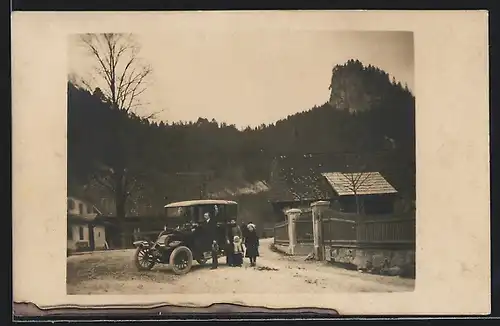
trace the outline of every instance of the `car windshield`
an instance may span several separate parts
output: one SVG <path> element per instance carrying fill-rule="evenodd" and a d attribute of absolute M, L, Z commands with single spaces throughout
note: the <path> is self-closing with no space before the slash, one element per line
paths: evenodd
<path fill-rule="evenodd" d="M 176 219 L 188 221 L 191 220 L 194 215 L 194 207 L 186 206 L 188 207 L 167 207 L 165 211 L 167 218 L 172 219 Z"/>

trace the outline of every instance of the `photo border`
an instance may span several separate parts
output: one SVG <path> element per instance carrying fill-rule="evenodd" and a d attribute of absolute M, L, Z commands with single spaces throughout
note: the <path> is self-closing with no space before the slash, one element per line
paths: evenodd
<path fill-rule="evenodd" d="M 26 312 L 29 315 L 36 310 L 40 310 L 38 311 L 42 313 L 40 315 L 51 316 L 55 317 L 58 316 L 62 313 L 67 315 L 68 311 L 67 308 L 41 309 L 32 306 L 35 304 L 21 303 L 14 303 L 14 316 L 19 314 L 26 316 Z M 213 311 L 209 310 L 215 305 L 211 305 L 211 306 L 203 308 L 198 308 L 196 309 L 206 310 L 204 313 L 204 311 L 198 312 L 193 313 L 198 313 L 219 314 L 224 312 L 217 311 Z M 166 309 L 163 307 L 159 308 L 139 308 L 140 310 L 145 312 L 145 316 L 148 313 L 147 310 L 153 310 L 149 313 L 155 314 L 154 309 Z M 275 309 L 259 308 L 255 309 L 262 309 L 257 313 L 261 314 L 265 314 L 274 313 L 269 311 Z M 79 312 L 76 314 L 83 317 L 85 314 L 79 311 L 89 310 L 90 312 L 95 311 L 95 308 L 86 309 L 82 308 L 83 309 L 78 309 Z M 222 308 L 222 310 L 226 309 L 233 310 L 229 313 L 234 314 L 238 314 L 241 312 L 234 310 L 240 308 Z M 499 238 L 493 237 L 493 231 L 491 235 L 492 239 L 492 254 L 494 249 L 493 242 Z M 282 312 L 287 314 L 292 313 L 294 309 L 286 309 L 287 312 Z M 122 308 L 134 313 L 135 313 L 135 309 L 129 308 Z M 491 225 L 493 230 L 494 223 L 493 214 L 491 215 L 492 221 Z M 40 5 L 41 2 L 34 1 L 34 6 Z M 497 274 L 492 274 L 492 280 L 494 276 L 498 277 L 498 274 Z M 235 306 L 239 305 L 227 304 L 222 304 L 224 305 Z M 110 313 L 113 309 L 108 308 L 105 310 L 109 310 Z M 51 3 L 44 2 L 44 6 Z M 175 313 L 171 309 L 169 313 Z M 493 162 L 493 155 L 491 155 L 491 159 Z M 105 314 L 108 315 L 108 311 L 105 311 Z M 490 110 L 491 118 L 493 115 Z M 279 311 L 284 309 L 277 309 L 279 313 Z M 213 310 L 218 310 L 217 306 L 215 309 Z M 302 314 L 304 312 L 297 312 Z M 24 3 L 30 3 L 28 1 Z M 491 119 L 489 123 L 492 123 Z M 254 307 L 248 307 L 253 309 Z M 190 309 L 194 309 L 196 308 L 188 308 Z M 335 314 L 339 314 L 336 312 L 335 310 Z M 492 309 L 494 307 L 492 304 Z M 47 9 L 43 9 L 44 11 Z M 493 170 L 492 175 L 493 177 Z M 492 266 L 493 269 L 493 263 Z M 192 315 L 192 313 L 189 314 Z M 492 188 L 493 190 L 493 185 Z M 316 310 L 318 309 L 313 309 Z"/>

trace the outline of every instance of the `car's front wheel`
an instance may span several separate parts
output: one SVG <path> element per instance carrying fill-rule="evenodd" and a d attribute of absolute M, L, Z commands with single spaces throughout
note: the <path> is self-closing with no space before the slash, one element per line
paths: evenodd
<path fill-rule="evenodd" d="M 145 247 L 140 246 L 136 249 L 134 257 L 134 262 L 136 267 L 139 271 L 143 271 L 150 270 L 154 267 L 155 263 L 154 259 L 152 258 L 151 251 L 149 248 L 145 248 Z"/>

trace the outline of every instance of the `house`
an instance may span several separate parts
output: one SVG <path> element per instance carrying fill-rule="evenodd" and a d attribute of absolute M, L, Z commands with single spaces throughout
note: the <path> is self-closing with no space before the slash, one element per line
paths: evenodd
<path fill-rule="evenodd" d="M 117 216 L 109 216 L 101 215 L 96 217 L 96 222 L 106 225 L 106 237 L 108 245 L 112 249 L 122 247 L 121 231 L 125 231 L 126 237 L 127 247 L 132 247 L 134 241 L 142 239 L 154 240 L 166 224 L 167 221 L 164 215 L 152 215 L 130 216 L 126 216 L 121 222 Z"/>
<path fill-rule="evenodd" d="M 382 156 L 366 154 L 362 157 L 357 154 L 324 154 L 291 155 L 278 157 L 274 160 L 271 175 L 269 201 L 273 207 L 278 220 L 284 218 L 284 211 L 290 208 L 309 208 L 311 203 L 321 200 L 329 201 L 333 207 L 341 211 L 350 213 L 387 214 L 393 211 L 395 200 L 398 192 L 386 179 L 381 171 L 384 166 Z"/>
<path fill-rule="evenodd" d="M 397 190 L 382 176 L 380 172 L 360 172 L 356 173 L 342 172 L 326 172 L 321 174 L 328 182 L 336 194 L 333 204 L 338 210 L 346 212 L 352 212 L 370 214 L 389 214 L 393 212 L 394 208 L 394 201 Z"/>
<path fill-rule="evenodd" d="M 98 209 L 90 202 L 83 199 L 70 196 L 68 196 L 67 201 L 67 247 L 68 251 L 98 250 L 107 248 L 106 235 L 106 229 L 105 224 L 95 220 L 100 213 Z"/>

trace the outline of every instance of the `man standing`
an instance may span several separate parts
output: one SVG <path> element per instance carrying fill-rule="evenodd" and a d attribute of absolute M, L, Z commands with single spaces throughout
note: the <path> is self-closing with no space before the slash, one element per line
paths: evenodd
<path fill-rule="evenodd" d="M 214 240 L 218 240 L 216 238 L 217 225 L 215 220 L 211 218 L 210 213 L 209 214 L 208 212 L 204 214 L 204 228 L 206 240 L 208 246 L 211 246 Z"/>

